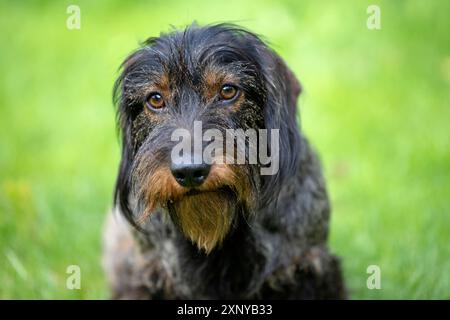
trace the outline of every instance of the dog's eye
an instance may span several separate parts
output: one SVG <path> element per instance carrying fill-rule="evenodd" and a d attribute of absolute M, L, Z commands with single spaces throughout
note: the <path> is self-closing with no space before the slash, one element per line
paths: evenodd
<path fill-rule="evenodd" d="M 223 85 L 220 91 L 220 93 L 221 99 L 226 100 L 230 100 L 234 98 L 237 94 L 238 90 L 235 86 L 229 85 Z"/>
<path fill-rule="evenodd" d="M 161 94 L 157 92 L 153 92 L 155 93 L 151 93 L 148 98 L 146 104 L 150 109 L 160 109 L 164 107 L 165 105 L 164 100 Z"/>

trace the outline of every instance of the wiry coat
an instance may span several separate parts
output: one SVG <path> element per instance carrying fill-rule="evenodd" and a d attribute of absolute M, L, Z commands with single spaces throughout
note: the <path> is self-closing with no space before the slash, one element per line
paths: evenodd
<path fill-rule="evenodd" d="M 116 214 L 109 217 L 105 234 L 105 254 L 104 261 L 114 298 L 147 298 L 158 299 L 189 298 L 308 298 L 344 298 L 346 294 L 338 259 L 328 252 L 327 241 L 330 206 L 319 162 L 304 136 L 300 132 L 296 119 L 296 105 L 301 86 L 282 60 L 254 34 L 230 25 L 200 27 L 193 25 L 182 31 L 151 39 L 125 61 L 122 74 L 116 85 L 119 121 L 122 137 L 122 158 L 115 192 Z M 216 182 L 224 185 L 212 193 L 217 205 L 211 207 L 205 195 L 186 199 L 183 191 L 174 185 L 164 170 L 167 165 L 167 153 L 173 145 L 170 141 L 170 130 L 180 126 L 189 127 L 196 118 L 202 120 L 207 126 L 221 130 L 236 128 L 280 129 L 280 168 L 277 174 L 269 176 L 258 175 L 259 165 L 232 166 L 229 171 L 236 178 L 227 180 L 225 176 L 216 176 Z M 226 217 L 227 225 L 213 231 L 221 235 L 201 245 L 196 237 L 197 230 L 186 230 L 185 212 L 177 212 L 177 208 L 192 208 L 196 213 L 197 207 L 210 211 L 211 217 Z M 209 87 L 203 83 L 217 74 L 237 79 L 243 97 L 231 106 L 216 107 L 219 102 L 207 99 Z M 147 92 L 145 88 L 164 81 L 170 82 L 170 108 L 164 116 L 143 111 Z M 184 206 L 174 206 L 171 196 L 176 201 L 190 201 Z M 144 214 L 146 221 L 140 225 L 135 221 Z"/>

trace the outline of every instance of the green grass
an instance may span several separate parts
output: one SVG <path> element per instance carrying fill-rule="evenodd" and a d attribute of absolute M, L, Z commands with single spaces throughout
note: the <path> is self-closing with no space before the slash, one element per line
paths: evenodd
<path fill-rule="evenodd" d="M 448 40 L 450 1 L 394 1 L 247 1 L 205 2 L 180 0 L 172 3 L 165 1 L 125 3 L 100 1 L 40 2 L 0 2 L 0 210 L 0 298 L 106 298 L 108 294 L 100 264 L 102 223 L 106 212 L 109 208 L 119 155 L 110 91 L 120 62 L 142 40 L 168 29 L 169 25 L 182 26 L 194 20 L 203 23 L 234 21 L 266 37 L 297 74 L 305 89 L 300 101 L 302 127 L 321 154 L 333 204 L 330 247 L 343 258 L 346 279 L 353 298 L 450 299 L 450 145 L 449 138 L 450 104 L 450 44 Z M 382 30 L 372 32 L 366 28 L 366 7 L 377 2 L 381 8 Z M 66 267 L 72 264 L 80 265 L 82 274 L 82 290 L 66 290 Z M 81 7 L 81 30 L 69 31 L 66 27 L 66 6 L 73 3 Z M 371 264 L 379 265 L 382 273 L 381 290 L 368 290 L 366 268 Z"/>

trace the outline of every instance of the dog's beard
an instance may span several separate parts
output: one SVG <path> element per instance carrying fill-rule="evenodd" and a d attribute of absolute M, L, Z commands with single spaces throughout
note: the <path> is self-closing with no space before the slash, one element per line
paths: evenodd
<path fill-rule="evenodd" d="M 235 217 L 238 204 L 247 208 L 252 208 L 254 195 L 250 180 L 250 173 L 246 166 L 231 166 L 226 164 L 214 165 L 207 179 L 201 186 L 194 190 L 190 190 L 181 186 L 176 182 L 168 168 L 158 166 L 150 161 L 141 161 L 135 170 L 136 183 L 134 187 L 139 200 L 145 207 L 144 211 L 138 219 L 137 224 L 141 224 L 159 207 L 167 210 L 174 221 L 186 238 L 196 244 L 199 249 L 209 253 L 221 244 L 230 231 Z"/>
<path fill-rule="evenodd" d="M 168 204 L 169 212 L 185 236 L 198 246 L 198 248 L 203 250 L 208 253 L 221 244 L 226 236 L 229 232 L 234 219 L 237 203 L 235 195 L 228 189 L 218 190 L 219 191 L 203 192 L 185 196 L 179 200 Z"/>

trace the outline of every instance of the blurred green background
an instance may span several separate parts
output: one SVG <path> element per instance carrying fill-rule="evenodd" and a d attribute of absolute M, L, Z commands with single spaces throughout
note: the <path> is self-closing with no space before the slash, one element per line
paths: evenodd
<path fill-rule="evenodd" d="M 111 90 L 120 63 L 142 40 L 168 30 L 170 25 L 181 27 L 195 20 L 201 24 L 228 21 L 236 22 L 266 37 L 296 73 L 305 88 L 300 100 L 301 120 L 304 130 L 321 154 L 333 204 L 330 247 L 343 258 L 345 274 L 352 298 L 373 299 L 423 298 L 450 299 L 450 104 L 450 18 L 450 1 L 380 1 L 376 0 L 334 1 L 263 0 L 259 1 L 178 1 L 62 1 L 58 2 L 26 1 L 0 1 L 0 298 L 108 298 L 108 293 L 100 263 L 102 226 L 105 214 L 111 206 L 112 193 L 119 157 L 119 145 L 115 129 L 115 115 L 111 100 Z M 66 290 L 66 267 L 72 264 L 80 265 L 82 273 L 81 290 Z M 381 30 L 368 30 L 366 9 L 372 3 L 381 7 Z M 81 30 L 67 30 L 68 4 L 78 4 L 81 10 Z M 368 265 L 378 265 L 381 269 L 381 290 L 369 290 L 366 286 Z"/>

